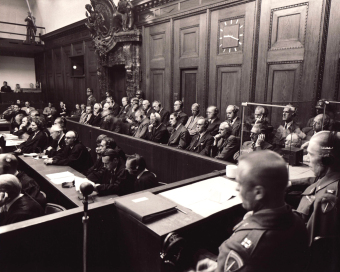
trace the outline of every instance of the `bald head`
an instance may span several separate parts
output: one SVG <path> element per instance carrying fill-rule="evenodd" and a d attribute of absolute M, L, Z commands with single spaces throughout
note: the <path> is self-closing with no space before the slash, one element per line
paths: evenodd
<path fill-rule="evenodd" d="M 15 174 L 17 170 L 18 164 L 17 158 L 13 155 L 8 153 L 9 154 L 0 154 L 0 175 L 5 174 Z"/>
<path fill-rule="evenodd" d="M 9 201 L 13 199 L 19 195 L 22 187 L 20 182 L 19 181 L 14 175 L 10 174 L 2 174 L 4 175 L 0 175 L 0 192 L 4 192 L 8 194 L 8 199 Z"/>
<path fill-rule="evenodd" d="M 265 150 L 251 153 L 240 157 L 237 176 L 236 175 L 236 180 L 239 184 L 240 190 L 244 208 L 248 210 L 252 210 L 256 211 L 260 209 L 284 205 L 284 198 L 285 192 L 288 182 L 288 172 L 285 161 L 276 153 L 272 151 Z"/>
<path fill-rule="evenodd" d="M 330 117 L 327 115 L 324 116 L 326 117 L 322 117 L 325 115 L 322 114 L 320 114 L 316 116 L 313 121 L 313 130 L 316 132 L 318 132 L 322 130 L 328 130 L 329 128 L 330 121 Z M 323 124 L 323 129 L 322 126 L 322 122 L 324 122 Z M 324 118 L 324 121 L 323 120 Z"/>

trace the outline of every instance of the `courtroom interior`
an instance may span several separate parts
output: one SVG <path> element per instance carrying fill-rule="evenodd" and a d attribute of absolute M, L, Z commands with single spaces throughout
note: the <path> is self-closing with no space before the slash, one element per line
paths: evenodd
<path fill-rule="evenodd" d="M 340 270 L 340 27 L 340 0 L 57 0 L 0 0 L 0 187 L 0 270 L 6 272 L 94 271 L 151 272 L 230 272 L 235 271 L 260 272 L 331 272 Z"/>

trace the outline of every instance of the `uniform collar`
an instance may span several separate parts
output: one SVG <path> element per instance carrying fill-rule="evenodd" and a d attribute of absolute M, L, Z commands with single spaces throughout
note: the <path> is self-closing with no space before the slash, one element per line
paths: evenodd
<path fill-rule="evenodd" d="M 145 168 L 137 177 L 137 179 L 141 179 L 140 178 L 145 172 L 149 171 L 149 170 Z"/>
<path fill-rule="evenodd" d="M 332 172 L 328 173 L 323 177 L 315 183 L 315 192 L 317 192 L 322 189 L 326 187 L 330 184 L 339 180 L 340 180 L 340 172 Z"/>

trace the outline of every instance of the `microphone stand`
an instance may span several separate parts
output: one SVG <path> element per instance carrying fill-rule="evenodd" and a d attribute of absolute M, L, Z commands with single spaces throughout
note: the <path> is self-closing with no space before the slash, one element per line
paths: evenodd
<path fill-rule="evenodd" d="M 87 182 L 85 182 L 80 185 L 80 190 L 82 193 L 84 197 L 83 203 L 84 205 L 84 216 L 82 217 L 83 229 L 83 272 L 86 272 L 87 270 L 87 242 L 88 224 L 89 218 L 87 214 L 88 210 L 88 197 L 94 190 L 94 189 L 93 185 Z"/>

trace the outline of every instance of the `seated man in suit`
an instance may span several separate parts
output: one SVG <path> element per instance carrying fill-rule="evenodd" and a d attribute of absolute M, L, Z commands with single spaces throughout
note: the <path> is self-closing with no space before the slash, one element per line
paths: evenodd
<path fill-rule="evenodd" d="M 163 108 L 160 101 L 154 101 L 153 103 L 153 107 L 154 111 L 158 113 L 160 115 L 161 119 L 161 123 L 162 123 L 166 126 L 168 125 L 170 113 Z"/>
<path fill-rule="evenodd" d="M 174 112 L 178 114 L 179 118 L 178 122 L 182 124 L 183 126 L 187 123 L 188 119 L 187 113 L 186 115 L 183 111 L 183 105 L 184 107 L 183 101 L 179 100 L 178 100 L 174 102 Z"/>
<path fill-rule="evenodd" d="M 78 134 L 74 131 L 71 130 L 66 133 L 65 138 L 65 145 L 59 153 L 55 156 L 51 158 L 45 159 L 44 163 L 47 165 L 60 165 L 69 166 L 81 173 L 83 173 L 93 165 L 92 159 L 90 154 L 87 149 L 78 139 Z"/>
<path fill-rule="evenodd" d="M 277 130 L 275 136 L 274 140 L 273 142 L 276 147 L 276 148 L 280 148 L 285 147 L 285 141 L 287 136 L 292 133 L 296 133 L 301 139 L 305 139 L 306 135 L 301 131 L 299 126 L 295 123 L 294 119 L 296 115 L 296 108 L 289 104 L 283 109 L 283 113 L 282 120 L 284 121 L 284 125 L 280 125 Z"/>
<path fill-rule="evenodd" d="M 86 106 L 86 110 L 85 113 L 82 114 L 80 118 L 79 123 L 84 124 L 91 124 L 93 120 L 94 117 L 92 111 L 92 106 Z"/>
<path fill-rule="evenodd" d="M 107 135 L 103 134 L 102 134 L 98 136 L 96 140 L 96 147 L 95 151 L 97 155 L 96 158 L 96 160 L 92 167 L 89 168 L 85 173 L 86 176 L 90 174 L 94 171 L 97 171 L 101 169 L 103 165 L 102 162 L 102 154 L 105 150 L 106 148 L 106 144 L 101 141 L 107 137 Z"/>
<path fill-rule="evenodd" d="M 112 115 L 115 117 L 118 116 L 118 115 L 120 111 L 120 106 L 116 103 L 115 102 L 112 96 L 106 98 L 106 103 L 108 103 L 109 104 L 112 111 Z"/>
<path fill-rule="evenodd" d="M 100 128 L 105 130 L 114 131 L 112 132 L 120 133 L 121 129 L 121 120 L 116 117 L 114 117 L 112 110 L 112 108 L 109 103 L 105 103 L 101 115 L 102 115 L 100 124 Z"/>
<path fill-rule="evenodd" d="M 123 97 L 122 100 L 122 106 L 120 111 L 117 117 L 121 119 L 123 121 L 125 121 L 127 114 L 128 113 L 131 106 L 129 102 L 129 101 L 128 97 Z"/>
<path fill-rule="evenodd" d="M 65 105 L 63 101 L 60 101 L 60 105 L 58 109 L 58 113 L 60 117 L 65 117 L 65 118 L 67 117 L 69 112 L 66 107 L 66 103 Z M 82 104 L 84 108 L 84 113 L 85 111 L 85 106 L 86 105 Z M 83 114 L 83 111 L 82 112 Z"/>
<path fill-rule="evenodd" d="M 304 271 L 307 264 L 308 248 L 308 239 L 306 229 L 302 221 L 291 209 L 284 201 L 285 192 L 288 182 L 288 173 L 285 161 L 277 154 L 272 151 L 265 150 L 250 154 L 240 158 L 236 179 L 242 203 L 243 208 L 248 211 L 241 222 L 234 227 L 234 233 L 227 240 L 223 242 L 219 248 L 219 254 L 216 262 L 209 259 L 205 259 L 199 262 L 197 266 L 197 271 L 208 271 L 223 272 L 227 271 L 268 272 L 297 272 Z"/>
<path fill-rule="evenodd" d="M 208 122 L 209 120 L 209 125 L 207 129 L 207 133 L 211 134 L 213 136 L 217 135 L 218 133 L 219 128 L 220 124 L 221 123 L 219 118 L 217 116 L 219 112 L 218 108 L 215 106 L 209 106 L 206 111 Z"/>
<path fill-rule="evenodd" d="M 142 106 L 142 110 L 143 109 L 145 113 L 147 118 L 150 118 L 150 114 L 154 112 L 153 108 L 151 106 L 150 102 L 147 100 L 143 100 Z"/>
<path fill-rule="evenodd" d="M 40 193 L 40 187 L 35 180 L 28 176 L 25 172 L 21 171 L 18 171 L 18 161 L 16 157 L 13 155 L 8 153 L 6 154 L 0 154 L 0 175 L 6 174 L 10 174 L 16 176 L 21 184 L 21 192 L 22 194 L 26 194 L 30 196 L 34 199 L 43 207 L 45 207 L 46 203 L 46 199 L 44 195 Z"/>
<path fill-rule="evenodd" d="M 157 181 L 157 177 L 154 173 L 149 171 L 147 168 L 145 160 L 143 157 L 137 154 L 136 154 L 129 156 L 126 162 L 126 169 L 130 174 L 132 176 L 135 178 L 134 185 L 134 192 L 136 192 L 152 188 L 157 186 L 158 185 Z"/>
<path fill-rule="evenodd" d="M 100 126 L 101 118 L 102 107 L 101 103 L 96 103 L 93 108 L 93 118 L 91 122 L 91 123 L 88 124 L 94 126 L 98 127 Z"/>
<path fill-rule="evenodd" d="M 191 137 L 197 134 L 198 133 L 196 129 L 196 125 L 197 121 L 201 117 L 200 114 L 200 106 L 198 103 L 194 103 L 191 108 L 192 114 L 192 116 L 190 116 L 185 126 L 187 129 Z"/>
<path fill-rule="evenodd" d="M 183 125 L 181 122 L 181 118 L 179 113 L 175 112 L 170 115 L 170 120 L 169 122 L 172 127 L 172 131 L 169 140 L 167 144 L 168 146 L 175 147 L 179 149 L 186 149 L 190 142 L 190 135 L 188 131 Z"/>
<path fill-rule="evenodd" d="M 52 142 L 50 146 L 47 147 L 44 151 L 44 152 L 49 158 L 53 157 L 59 153 L 61 149 L 65 146 L 65 135 L 61 126 L 57 125 L 53 125 L 50 130 L 50 134 L 52 138 Z"/>
<path fill-rule="evenodd" d="M 118 152 L 117 152 L 112 149 L 106 149 L 102 155 L 103 171 L 95 171 L 88 175 L 87 179 L 91 181 L 99 195 L 111 195 L 109 194 L 122 195 L 132 193 L 134 184 L 132 178 L 128 172 L 125 168 L 125 164 L 120 161 Z"/>
<path fill-rule="evenodd" d="M 25 102 L 25 107 L 22 107 L 21 110 L 24 111 L 28 116 L 30 112 L 34 110 L 35 110 L 35 108 L 30 106 L 30 102 L 28 101 Z"/>
<path fill-rule="evenodd" d="M 168 131 L 166 127 L 161 121 L 161 116 L 156 112 L 150 114 L 150 123 L 147 130 L 145 139 L 158 143 L 167 144 L 167 143 L 169 139 L 169 135 Z"/>
<path fill-rule="evenodd" d="M 211 134 L 207 133 L 207 129 L 209 125 L 209 121 L 203 117 L 199 117 L 197 121 L 196 129 L 197 133 L 198 134 L 194 135 L 189 145 L 186 150 L 188 151 L 195 152 L 202 155 L 209 156 L 210 156 L 210 151 L 214 141 L 214 137 Z"/>
<path fill-rule="evenodd" d="M 21 193 L 22 186 L 17 177 L 13 175 L 9 174 L 0 175 L 0 226 L 11 224 L 38 217 L 43 215 L 44 211 L 38 202 L 28 195 Z"/>
<path fill-rule="evenodd" d="M 239 137 L 240 135 L 241 125 L 241 121 L 239 117 L 237 116 L 239 109 L 239 107 L 235 105 L 229 105 L 226 110 L 226 121 L 229 122 L 232 128 L 232 135 Z"/>
<path fill-rule="evenodd" d="M 214 158 L 227 161 L 234 162 L 233 159 L 234 154 L 239 150 L 239 140 L 233 135 L 231 135 L 232 131 L 232 128 L 229 122 L 222 122 L 219 127 L 219 135 L 218 133 L 215 137 L 214 135 L 213 154 L 217 154 Z"/>
<path fill-rule="evenodd" d="M 146 137 L 146 133 L 148 129 L 149 123 L 149 117 L 148 119 L 145 112 L 143 109 L 139 109 L 136 113 L 135 115 L 135 119 L 138 123 L 139 124 L 138 127 L 135 128 L 135 133 L 134 131 L 133 137 L 140 138 L 144 138 Z"/>
<path fill-rule="evenodd" d="M 80 115 L 83 115 L 81 114 L 85 113 L 86 109 L 86 105 L 85 104 L 81 104 L 80 106 L 81 112 L 80 110 Z"/>

